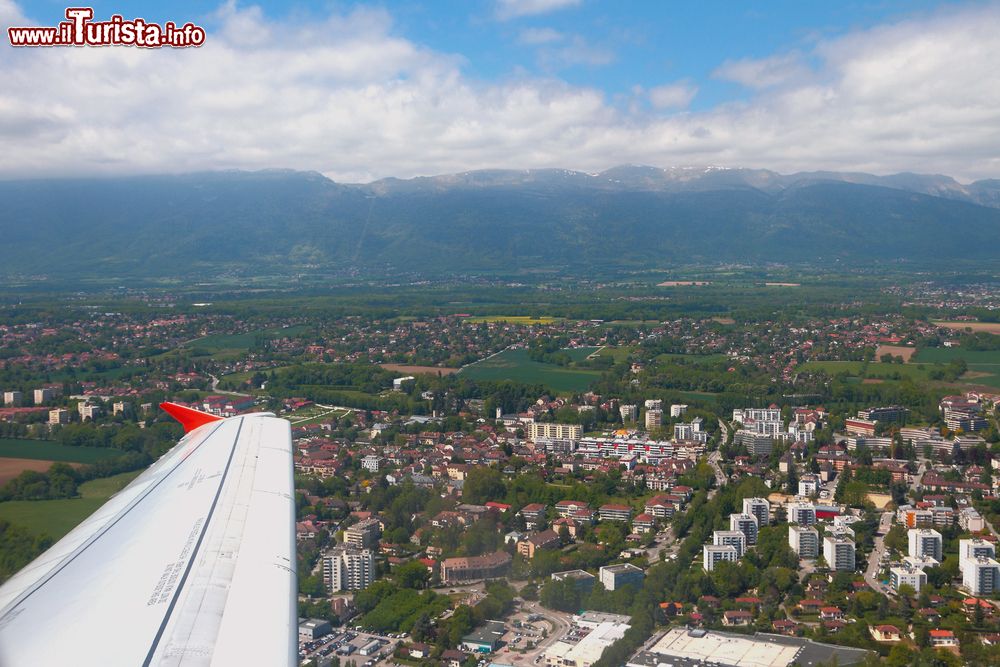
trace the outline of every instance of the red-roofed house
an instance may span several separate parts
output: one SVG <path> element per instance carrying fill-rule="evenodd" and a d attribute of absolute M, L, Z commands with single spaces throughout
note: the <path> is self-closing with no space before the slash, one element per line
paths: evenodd
<path fill-rule="evenodd" d="M 954 634 L 951 630 L 945 630 L 935 629 L 929 631 L 929 634 L 931 645 L 935 647 L 942 647 L 957 646 L 958 644 L 957 640 Z"/>
<path fill-rule="evenodd" d="M 743 610 L 730 610 L 723 613 L 723 625 L 730 626 L 743 626 L 748 625 L 751 623 L 753 616 L 750 612 Z"/>
<path fill-rule="evenodd" d="M 902 632 L 896 627 L 892 625 L 878 625 L 871 627 L 870 631 L 873 637 L 876 641 L 887 642 L 897 642 L 902 640 Z"/>

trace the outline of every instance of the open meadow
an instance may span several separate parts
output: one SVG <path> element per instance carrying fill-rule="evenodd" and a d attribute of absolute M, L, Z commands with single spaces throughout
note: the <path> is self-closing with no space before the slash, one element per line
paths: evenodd
<path fill-rule="evenodd" d="M 510 349 L 465 367 L 459 373 L 474 380 L 498 381 L 509 380 L 525 383 L 545 385 L 557 393 L 565 394 L 586 391 L 590 384 L 601 376 L 599 371 L 560 366 L 533 361 L 528 356 L 528 351 L 524 349 Z M 598 348 L 589 347 L 563 350 L 576 362 L 584 359 Z"/>
<path fill-rule="evenodd" d="M 30 501 L 9 501 L 0 503 L 0 518 L 25 528 L 38 535 L 47 535 L 55 540 L 61 538 L 139 475 L 141 471 L 134 471 L 86 482 L 79 487 L 80 497 L 69 499 Z"/>

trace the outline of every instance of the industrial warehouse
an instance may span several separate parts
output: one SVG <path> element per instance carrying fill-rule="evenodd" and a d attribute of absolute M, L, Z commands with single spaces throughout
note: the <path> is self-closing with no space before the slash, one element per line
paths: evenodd
<path fill-rule="evenodd" d="M 808 667 L 836 660 L 836 664 L 843 666 L 861 663 L 868 652 L 864 650 L 818 643 L 805 639 L 760 633 L 746 635 L 697 629 L 674 628 L 663 634 L 656 636 L 628 661 L 628 667 L 692 667 L 706 664 L 729 665 L 736 667 L 787 667 L 793 663 L 802 667 Z"/>

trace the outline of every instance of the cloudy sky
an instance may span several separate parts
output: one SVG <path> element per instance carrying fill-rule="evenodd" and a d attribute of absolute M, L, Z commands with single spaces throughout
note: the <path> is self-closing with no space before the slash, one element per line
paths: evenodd
<path fill-rule="evenodd" d="M 489 168 L 559 167 L 594 172 L 622 163 L 770 168 L 784 173 L 817 169 L 949 174 L 963 181 L 1000 177 L 1000 2 L 934 2 L 883 0 L 728 2 L 630 2 L 590 0 L 407 1 L 357 4 L 346 2 L 94 2 L 96 20 L 116 13 L 157 22 L 196 23 L 209 31 L 205 45 L 198 49 L 78 48 L 12 48 L 6 38 L 7 26 L 54 25 L 64 18 L 65 3 L 0 1 L 0 178 L 180 172 L 210 169 L 290 168 L 319 171 L 336 180 L 353 182 Z"/>

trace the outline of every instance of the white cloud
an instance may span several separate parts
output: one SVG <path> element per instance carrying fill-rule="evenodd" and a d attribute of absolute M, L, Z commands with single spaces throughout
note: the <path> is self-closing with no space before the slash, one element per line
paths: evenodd
<path fill-rule="evenodd" d="M 619 104 L 596 89 L 520 74 L 488 84 L 462 74 L 463 57 L 434 51 L 395 34 L 390 14 L 372 9 L 332 15 L 319 23 L 269 21 L 257 11 L 226 5 L 202 48 L 185 50 L 117 48 L 0 49 L 0 177 L 180 172 L 209 169 L 287 167 L 320 171 L 342 182 L 452 172 L 491 167 L 561 167 L 595 171 L 620 163 L 744 165 L 778 170 L 837 169 L 887 173 L 907 170 L 950 174 L 964 180 L 1000 176 L 1000 6 L 932 15 L 824 41 L 801 58 L 814 64 L 789 78 L 764 67 L 742 81 L 768 87 L 747 100 L 678 114 L 697 82 L 678 81 L 646 92 L 654 106 Z M 581 46 L 570 37 L 544 47 L 555 63 L 559 48 Z M 0 0 L 0 19 L 20 14 L 16 5 Z"/>
<path fill-rule="evenodd" d="M 543 14 L 579 5 L 581 0 L 497 0 L 496 7 L 496 15 L 499 20 L 506 20 L 527 16 Z"/>
<path fill-rule="evenodd" d="M 755 89 L 764 89 L 800 80 L 808 76 L 808 68 L 802 63 L 799 54 L 782 54 L 760 59 L 727 60 L 713 72 L 713 77 L 738 83 L 744 86 Z"/>
<path fill-rule="evenodd" d="M 681 81 L 652 88 L 648 92 L 650 101 L 653 106 L 660 109 L 670 109 L 668 108 L 680 109 L 687 108 L 690 104 L 697 92 L 698 88 L 685 81 Z"/>
<path fill-rule="evenodd" d="M 521 43 L 531 45 L 547 44 L 560 41 L 565 38 L 563 34 L 551 28 L 545 27 L 540 28 L 526 28 L 519 33 L 518 40 Z"/>

